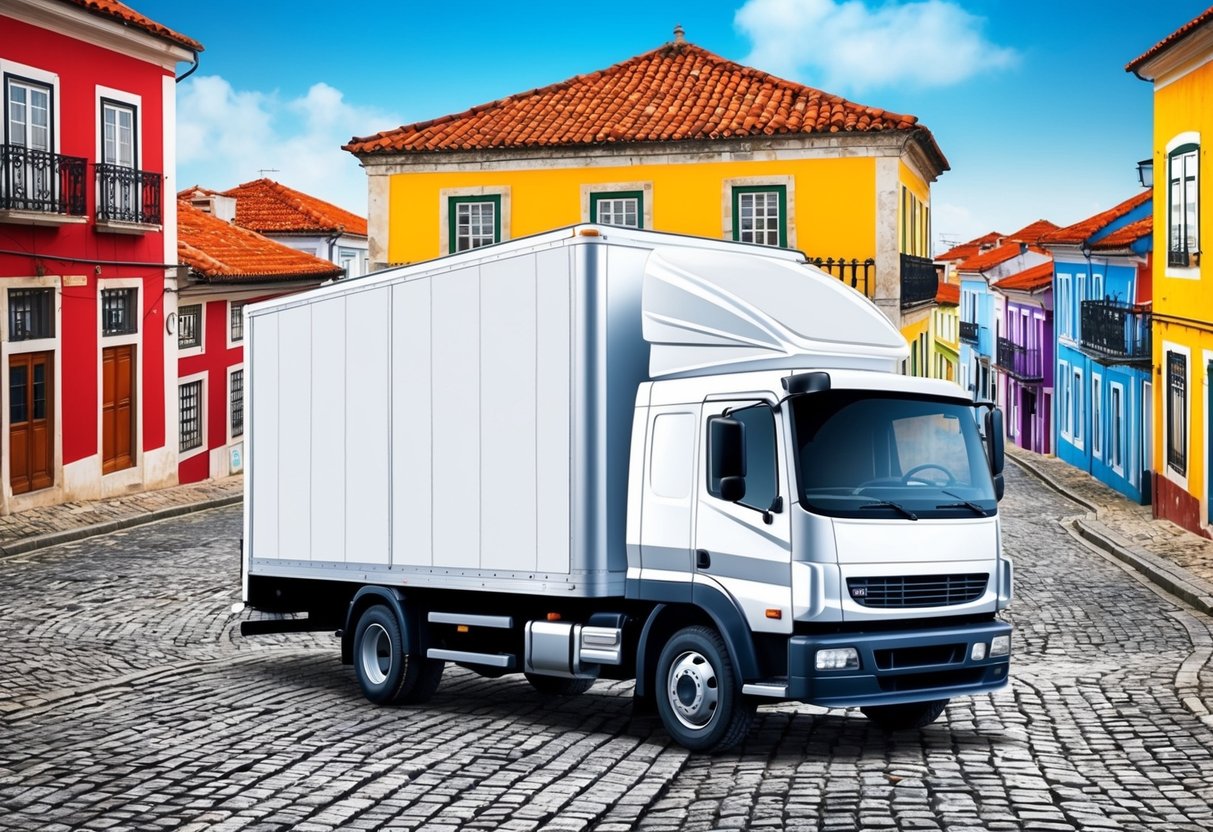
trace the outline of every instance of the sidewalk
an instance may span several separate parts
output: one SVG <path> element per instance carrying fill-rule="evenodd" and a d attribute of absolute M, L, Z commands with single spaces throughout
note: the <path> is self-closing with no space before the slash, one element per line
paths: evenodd
<path fill-rule="evenodd" d="M 216 481 L 207 481 L 153 491 L 137 493 L 95 501 L 68 503 L 31 509 L 0 518 L 0 557 L 17 554 L 195 511 L 240 502 L 243 496 L 243 475 L 239 475 Z"/>
<path fill-rule="evenodd" d="M 1191 533 L 1168 521 L 1153 519 L 1150 506 L 1139 506 L 1086 473 L 1054 457 L 1045 457 L 1007 443 L 1007 453 L 1010 460 L 1054 489 L 1086 508 L 1089 514 L 1073 518 L 1072 527 L 1083 538 L 1143 573 L 1152 581 L 1207 615 L 1213 615 L 1213 541 Z"/>

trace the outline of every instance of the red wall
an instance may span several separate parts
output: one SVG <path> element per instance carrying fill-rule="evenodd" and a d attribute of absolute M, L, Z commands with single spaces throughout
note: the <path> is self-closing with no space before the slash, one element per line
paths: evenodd
<path fill-rule="evenodd" d="M 165 251 L 163 233 L 125 234 L 99 233 L 96 228 L 96 159 L 100 119 L 97 84 L 140 96 L 139 164 L 144 171 L 164 173 L 163 79 L 172 73 L 156 65 L 112 52 L 96 45 L 0 16 L 4 58 L 58 74 L 58 117 L 54 125 L 59 154 L 88 158 L 85 180 L 87 222 L 53 227 L 37 227 L 0 223 L 0 278 L 39 275 L 86 275 L 87 286 L 63 288 L 60 331 L 62 342 L 60 390 L 63 426 L 63 462 L 67 464 L 97 453 L 99 406 L 98 375 L 99 350 L 97 277 L 138 277 L 144 280 L 142 332 L 143 386 L 140 395 L 143 429 L 142 446 L 146 451 L 162 447 L 165 441 L 164 338 L 163 300 Z M 54 255 L 88 260 L 138 262 L 147 266 L 120 266 L 56 261 Z M 174 181 L 162 182 L 161 207 L 174 197 Z"/>
<path fill-rule="evenodd" d="M 206 372 L 206 394 L 207 432 L 205 443 L 207 451 L 227 445 L 229 395 L 227 369 L 243 361 L 243 346 L 239 345 L 232 348 L 227 348 L 230 322 L 228 298 L 205 301 L 204 314 L 203 354 L 178 359 L 178 376 L 184 377 Z M 179 479 L 182 483 L 202 480 L 211 476 L 208 453 L 200 453 L 181 462 L 179 468 Z M 184 299 L 180 305 L 190 305 L 195 301 Z"/>

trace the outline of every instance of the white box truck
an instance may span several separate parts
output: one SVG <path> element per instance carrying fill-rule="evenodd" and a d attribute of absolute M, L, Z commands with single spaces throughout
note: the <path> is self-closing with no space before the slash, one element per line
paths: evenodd
<path fill-rule="evenodd" d="M 937 717 L 950 697 L 992 691 L 1007 684 L 1011 627 L 996 616 L 1012 598 L 1012 564 L 1001 552 L 998 510 L 1003 459 L 1001 414 L 948 382 L 900 376 L 906 342 L 871 302 L 790 251 L 621 228 L 578 226 L 369 275 L 247 307 L 244 599 L 252 609 L 294 615 L 246 622 L 244 630 L 333 629 L 366 697 L 378 704 L 421 703 L 434 693 L 447 661 L 489 676 L 521 672 L 542 695 L 577 694 L 599 678 L 634 679 L 638 704 L 655 707 L 672 738 L 693 750 L 722 750 L 742 739 L 758 703 L 794 699 L 831 707 L 856 707 L 888 730 L 925 725 Z"/>

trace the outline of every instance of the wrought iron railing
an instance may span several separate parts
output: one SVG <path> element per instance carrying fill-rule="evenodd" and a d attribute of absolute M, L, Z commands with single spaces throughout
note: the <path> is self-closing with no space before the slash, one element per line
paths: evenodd
<path fill-rule="evenodd" d="M 111 221 L 153 225 L 161 224 L 161 203 L 162 177 L 160 173 L 139 170 L 119 165 L 98 163 L 96 167 L 98 189 L 97 200 L 97 217 L 99 221 Z"/>
<path fill-rule="evenodd" d="M 959 336 L 961 341 L 972 343 L 977 343 L 978 339 L 979 325 L 975 322 L 965 321 L 961 320 L 959 326 Z"/>
<path fill-rule="evenodd" d="M 66 156 L 18 145 L 0 144 L 0 209 L 36 212 L 69 216 L 84 216 L 86 210 L 84 181 L 86 164 L 85 158 Z"/>
<path fill-rule="evenodd" d="M 1028 348 L 1003 337 L 999 337 L 997 341 L 996 354 L 996 362 L 998 367 L 1016 379 L 1026 382 L 1039 382 L 1044 380 L 1044 368 L 1042 351 L 1038 348 Z"/>
<path fill-rule="evenodd" d="M 872 257 L 861 260 L 857 258 L 819 258 L 809 258 L 809 263 L 825 271 L 868 297 L 872 296 L 869 288 L 872 282 L 870 278 L 875 267 L 875 261 Z"/>
<path fill-rule="evenodd" d="M 1081 308 L 1081 333 L 1080 342 L 1083 350 L 1098 358 L 1129 363 L 1149 363 L 1152 359 L 1151 327 L 1152 317 L 1149 308 L 1110 300 L 1083 301 Z"/>
<path fill-rule="evenodd" d="M 934 300 L 938 290 L 938 276 L 932 260 L 902 253 L 900 257 L 900 284 L 901 292 L 900 304 L 903 309 L 918 303 Z"/>

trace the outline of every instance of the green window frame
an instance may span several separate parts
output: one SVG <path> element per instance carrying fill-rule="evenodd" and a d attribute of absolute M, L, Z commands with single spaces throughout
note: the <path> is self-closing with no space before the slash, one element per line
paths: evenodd
<path fill-rule="evenodd" d="M 602 191 L 589 193 L 589 222 L 622 227 L 644 228 L 644 200 L 642 191 Z M 599 219 L 605 202 L 607 219 Z M 634 208 L 622 203 L 629 200 L 635 200 Z M 627 221 L 634 218 L 633 222 Z"/>
<path fill-rule="evenodd" d="M 733 237 L 735 241 L 749 242 L 769 246 L 786 248 L 788 244 L 787 231 L 787 187 L 783 185 L 760 185 L 756 186 L 736 186 L 732 187 Z"/>
<path fill-rule="evenodd" d="M 1199 144 L 1189 143 L 1176 148 L 1168 154 L 1168 266 L 1189 267 L 1198 263 L 1199 243 Z"/>
<path fill-rule="evenodd" d="M 484 195 L 460 196 L 448 197 L 449 253 L 455 253 L 501 242 L 501 194 L 486 194 Z M 491 217 L 486 223 L 485 206 L 491 206 Z M 491 222 L 491 232 L 487 231 Z"/>

